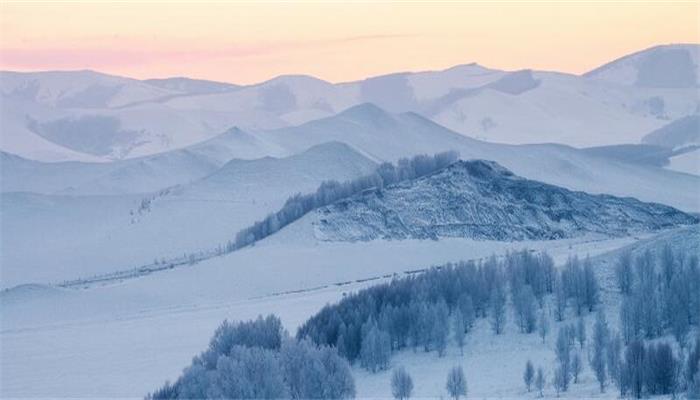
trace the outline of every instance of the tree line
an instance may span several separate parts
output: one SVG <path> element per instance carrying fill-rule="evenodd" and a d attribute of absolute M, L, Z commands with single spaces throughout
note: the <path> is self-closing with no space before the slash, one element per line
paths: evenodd
<path fill-rule="evenodd" d="M 313 194 L 296 194 L 287 199 L 281 209 L 268 215 L 262 220 L 240 231 L 236 236 L 235 240 L 227 243 L 226 248 L 228 252 L 250 245 L 278 231 L 287 225 L 297 220 L 309 212 L 317 208 L 329 205 L 341 199 L 349 197 L 371 188 L 381 189 L 392 184 L 425 176 L 440 170 L 450 165 L 459 159 L 459 153 L 453 150 L 432 155 L 417 155 L 411 158 L 401 158 L 396 165 L 386 162 L 381 164 L 373 173 L 344 182 L 332 181 L 324 181 Z"/>

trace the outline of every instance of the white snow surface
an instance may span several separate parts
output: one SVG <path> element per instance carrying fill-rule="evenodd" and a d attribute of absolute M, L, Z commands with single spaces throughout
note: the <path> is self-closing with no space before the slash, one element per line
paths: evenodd
<path fill-rule="evenodd" d="M 449 239 L 438 241 L 380 241 L 354 244 L 290 245 L 264 241 L 251 248 L 185 268 L 180 268 L 135 279 L 78 289 L 63 289 L 39 285 L 25 285 L 0 293 L 2 309 L 0 339 L 3 343 L 0 394 L 4 397 L 26 396 L 43 397 L 140 397 L 169 379 L 173 380 L 198 352 L 204 349 L 214 329 L 224 318 L 240 320 L 271 312 L 278 314 L 292 334 L 301 323 L 328 302 L 338 301 L 343 294 L 409 270 L 449 261 L 476 259 L 520 248 L 547 249 L 559 265 L 571 254 L 595 256 L 652 237 L 648 235 L 604 240 L 593 237 L 555 241 L 511 243 Z M 465 356 L 460 357 L 456 348 L 450 346 L 446 357 L 406 351 L 395 356 L 391 365 L 406 365 L 416 381 L 416 397 L 437 397 L 444 394 L 444 375 L 452 365 L 459 363 L 465 366 L 471 397 L 535 397 L 524 393 L 521 377 L 524 361 L 529 358 L 545 367 L 551 378 L 552 338 L 543 346 L 536 335 L 522 335 L 510 324 L 502 337 L 494 337 L 481 320 L 469 340 Z M 389 396 L 389 371 L 371 375 L 354 367 L 359 398 Z M 697 227 L 659 234 L 672 244 L 698 245 Z M 568 396 L 597 396 L 593 377 L 587 371 L 580 385 L 574 385 Z M 604 296 L 610 321 L 614 321 L 615 297 Z M 553 390 L 547 389 L 547 397 L 553 396 Z"/>
<path fill-rule="evenodd" d="M 700 147 L 693 150 L 682 153 L 671 157 L 669 164 L 666 168 L 672 170 L 696 175 L 700 175 Z"/>
<path fill-rule="evenodd" d="M 152 263 L 155 259 L 179 257 L 186 253 L 209 250 L 234 238 L 238 231 L 281 207 L 288 197 L 299 192 L 305 193 L 315 191 L 322 181 L 333 179 L 343 181 L 367 174 L 375 169 L 376 164 L 343 143 L 329 142 L 287 158 L 264 158 L 250 161 L 240 160 L 231 161 L 215 172 L 199 180 L 146 195 L 87 196 L 83 195 L 45 195 L 19 192 L 2 194 L 1 254 L 2 274 L 0 287 L 6 288 L 25 283 L 57 283 L 67 279 L 83 278 L 133 268 Z M 149 204 L 143 208 L 142 200 Z"/>

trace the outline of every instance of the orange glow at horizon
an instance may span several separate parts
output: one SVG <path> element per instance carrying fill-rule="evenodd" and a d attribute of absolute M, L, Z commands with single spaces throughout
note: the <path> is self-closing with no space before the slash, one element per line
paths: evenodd
<path fill-rule="evenodd" d="M 470 62 L 507 70 L 529 68 L 581 73 L 626 54 L 659 44 L 676 43 L 696 43 L 700 41 L 700 6 L 698 2 L 665 3 L 570 3 L 538 2 L 529 3 L 379 2 L 213 2 L 92 2 L 41 2 L 19 3 L 3 1 L 0 5 L 0 70 L 45 70 L 90 69 L 138 78 L 185 76 L 246 84 L 258 82 L 283 74 L 307 74 L 334 82 L 354 80 L 390 72 L 441 69 Z"/>

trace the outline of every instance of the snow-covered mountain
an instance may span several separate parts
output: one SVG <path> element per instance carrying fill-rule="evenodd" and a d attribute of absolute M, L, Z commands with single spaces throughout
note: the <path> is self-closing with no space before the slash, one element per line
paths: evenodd
<path fill-rule="evenodd" d="M 392 112 L 415 112 L 462 134 L 490 141 L 515 144 L 552 142 L 578 146 L 637 143 L 645 133 L 699 110 L 697 94 L 697 45 L 673 45 L 652 48 L 618 60 L 582 76 L 540 71 L 500 71 L 473 64 L 462 65 L 441 71 L 390 74 L 354 82 L 334 84 L 312 77 L 296 75 L 281 76 L 256 85 L 244 86 L 182 78 L 156 79 L 142 81 L 86 71 L 22 73 L 2 71 L 0 78 L 2 97 L 2 138 L 0 149 L 27 158 L 45 161 L 103 161 L 143 156 L 184 147 L 213 137 L 234 125 L 248 131 L 283 128 L 334 115 L 351 106 L 370 102 Z"/>
<path fill-rule="evenodd" d="M 696 44 L 674 44 L 657 46 L 622 57 L 589 72 L 583 75 L 591 79 L 601 80 L 617 84 L 661 88 L 697 88 L 700 81 L 700 47 Z"/>
<path fill-rule="evenodd" d="M 643 143 L 655 145 L 673 149 L 679 149 L 691 145 L 696 145 L 700 144 L 700 115 L 695 114 L 683 117 L 675 120 L 660 128 L 649 133 L 642 138 Z"/>
<path fill-rule="evenodd" d="M 667 206 L 651 203 L 643 203 L 635 199 L 574 192 L 559 187 L 521 178 L 494 162 L 476 160 L 457 162 L 441 171 L 425 177 L 396 184 L 383 189 L 373 189 L 315 210 L 299 222 L 307 227 L 290 227 L 296 236 L 300 230 L 310 229 L 318 241 L 362 241 L 380 239 L 435 239 L 455 237 L 508 241 L 517 240 L 548 240 L 574 237 L 589 234 L 600 234 L 606 236 L 620 236 L 697 223 L 697 218 Z"/>
<path fill-rule="evenodd" d="M 188 183 L 215 172 L 227 162 L 233 159 L 247 160 L 271 156 L 280 157 L 289 153 L 277 145 L 257 136 L 236 128 L 232 128 L 210 139 L 185 148 L 174 150 L 153 155 L 105 163 L 99 162 L 58 162 L 50 163 L 31 160 L 0 151 L 0 166 L 4 172 L 0 176 L 0 191 L 5 192 L 23 191 L 46 194 L 99 195 L 145 193 L 154 192 L 174 185 Z"/>

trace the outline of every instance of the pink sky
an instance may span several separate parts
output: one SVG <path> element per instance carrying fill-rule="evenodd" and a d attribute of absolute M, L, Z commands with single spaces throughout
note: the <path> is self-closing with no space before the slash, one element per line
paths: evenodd
<path fill-rule="evenodd" d="M 439 69 L 470 62 L 501 69 L 531 68 L 581 73 L 620 56 L 658 44 L 675 43 L 698 43 L 699 39 L 699 2 L 628 2 L 624 3 L 500 2 L 289 2 L 20 2 L 3 1 L 0 5 L 0 68 L 15 70 L 91 69 L 139 78 L 186 76 L 241 83 L 254 83 L 282 74 L 307 74 L 335 82 L 352 80 L 395 71 Z"/>

